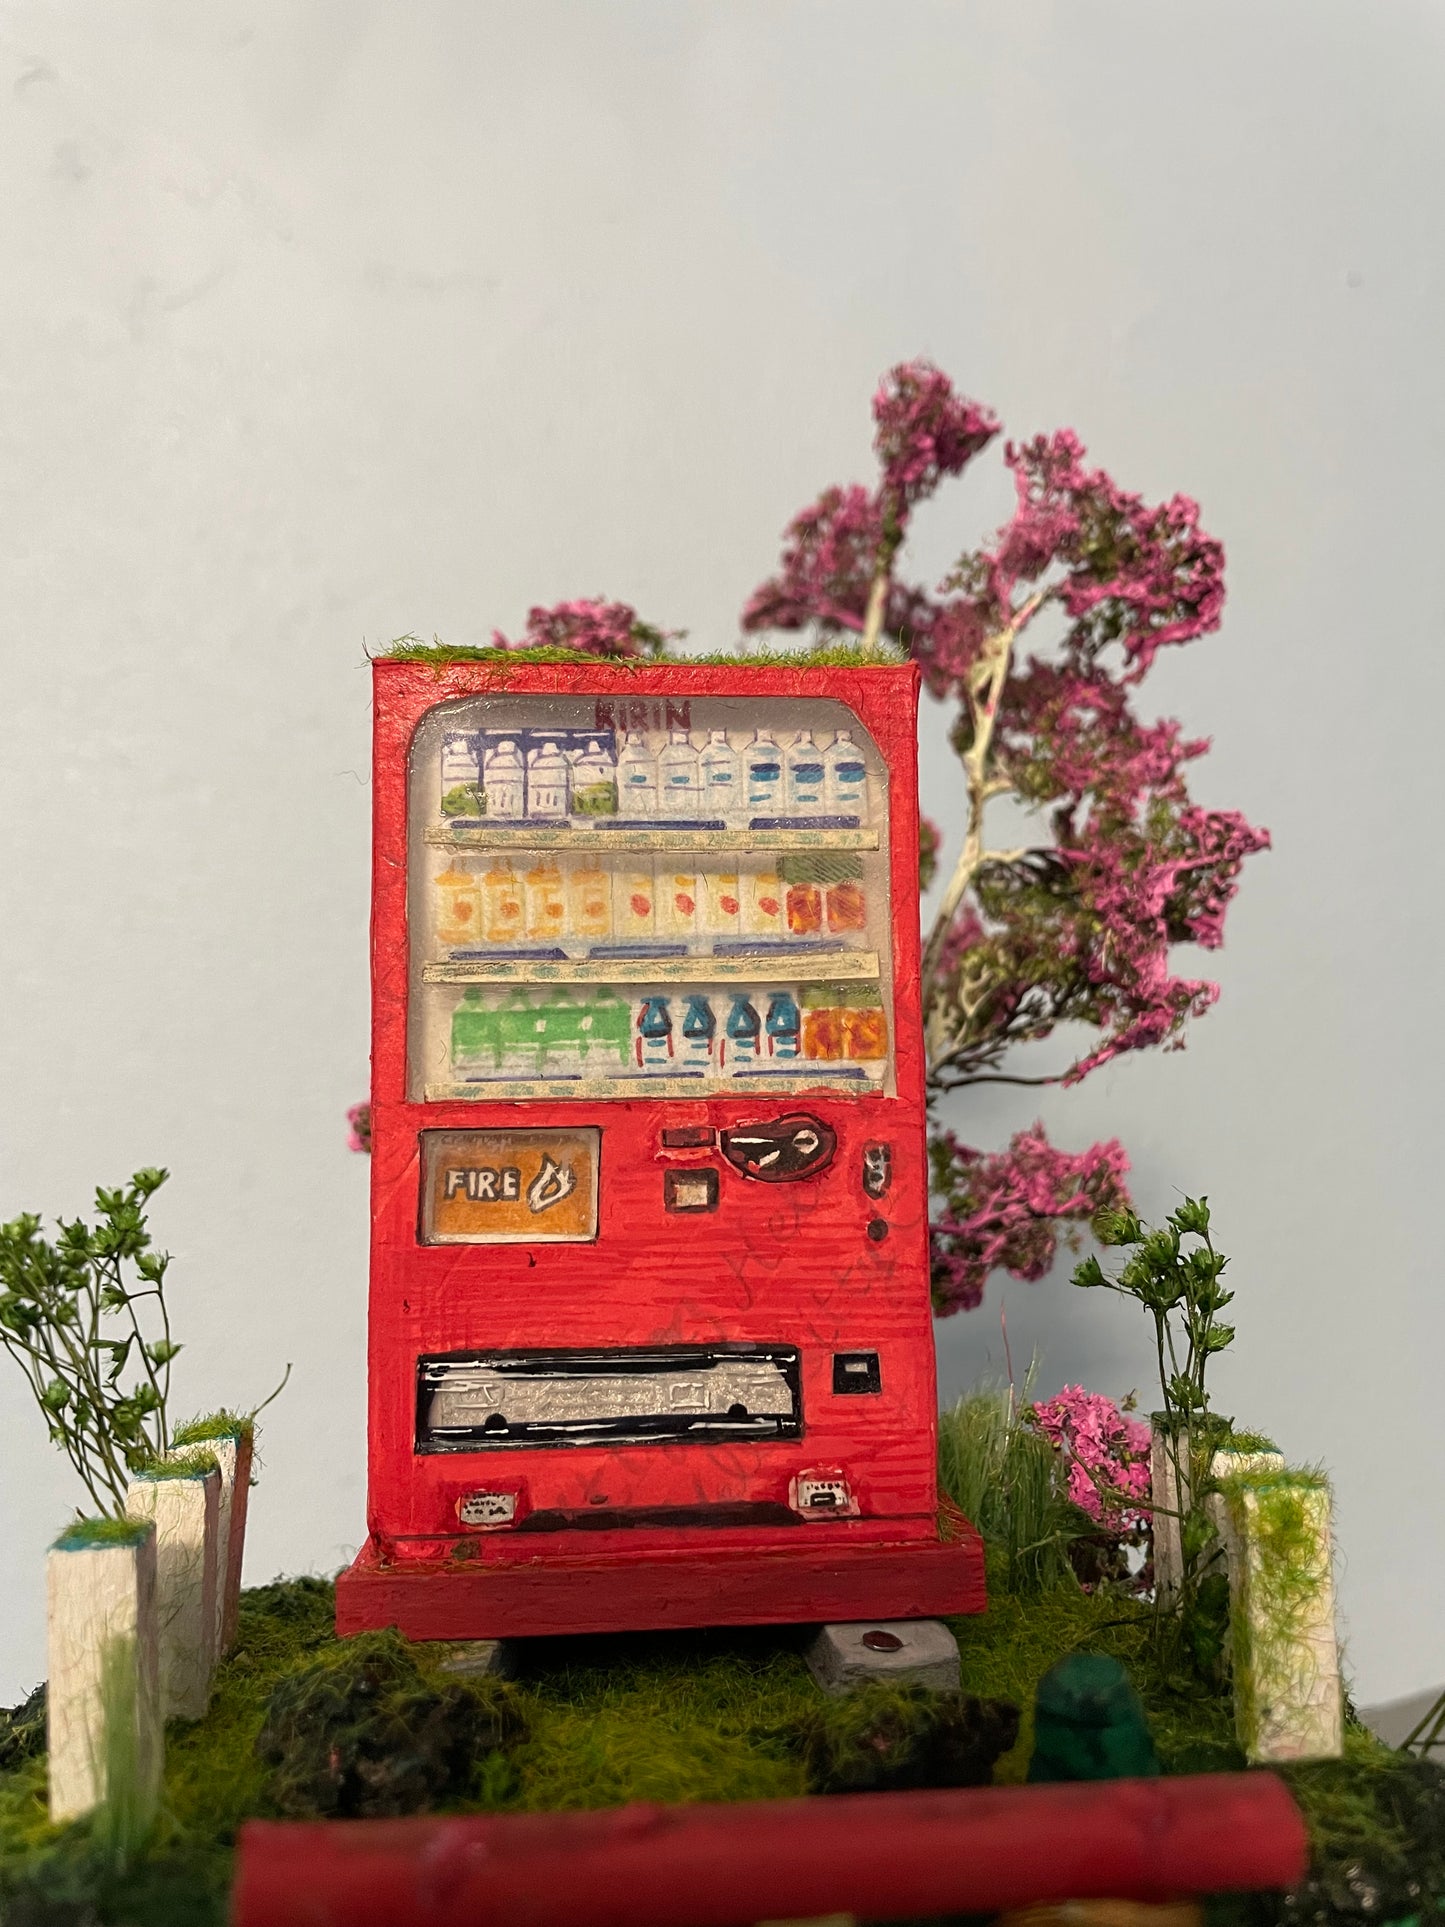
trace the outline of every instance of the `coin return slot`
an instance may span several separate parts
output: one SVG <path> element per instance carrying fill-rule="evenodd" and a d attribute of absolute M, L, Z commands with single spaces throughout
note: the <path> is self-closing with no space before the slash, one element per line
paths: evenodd
<path fill-rule="evenodd" d="M 712 1168 L 699 1170 L 669 1171 L 664 1174 L 664 1205 L 667 1212 L 680 1214 L 715 1212 L 718 1202 L 718 1171 Z"/>

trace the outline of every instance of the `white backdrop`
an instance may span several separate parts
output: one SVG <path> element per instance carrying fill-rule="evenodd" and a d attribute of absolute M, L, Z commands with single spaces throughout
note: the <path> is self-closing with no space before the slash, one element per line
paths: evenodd
<path fill-rule="evenodd" d="M 1432 1007 L 1439 949 L 1436 746 L 1444 682 L 1431 571 L 1439 540 L 1443 11 L 1429 0 L 1215 0 L 1209 8 L 1128 0 L 816 0 L 410 0 L 131 0 L 115 5 L 0 4 L 0 835 L 0 1210 L 72 1211 L 147 1160 L 175 1170 L 154 1214 L 173 1267 L 181 1409 L 256 1401 L 292 1359 L 292 1386 L 267 1416 L 248 1576 L 336 1567 L 362 1536 L 366 1163 L 344 1153 L 342 1111 L 367 1082 L 368 647 L 410 630 L 468 643 L 520 625 L 529 602 L 604 592 L 723 646 L 789 515 L 827 481 L 869 476 L 868 395 L 892 361 L 926 352 L 1022 434 L 1069 423 L 1126 486 L 1197 495 L 1231 557 L 1225 629 L 1164 662 L 1147 693 L 1217 743 L 1195 790 L 1272 827 L 1277 850 L 1252 864 L 1218 968 L 1225 994 L 1184 1055 L 1120 1063 L 1072 1093 L 985 1092 L 954 1106 L 964 1136 L 989 1146 L 1041 1113 L 1061 1144 L 1122 1137 L 1146 1214 L 1204 1189 L 1234 1264 L 1240 1343 L 1219 1373 L 1223 1404 L 1335 1472 L 1350 1658 L 1362 1697 L 1378 1700 L 1445 1677 L 1438 1395 L 1445 1340 L 1432 1205 L 1442 1141 Z M 1018 1362 L 1038 1348 L 1041 1387 L 1148 1388 L 1146 1333 L 1128 1308 L 1071 1291 L 1063 1271 L 939 1328 L 944 1392 L 999 1366 L 1002 1301 Z M 1 1704 L 43 1672 L 41 1552 L 77 1494 L 10 1365 L 0 1360 Z M 936 572 L 1005 510 L 1000 465 L 989 457 L 920 519 L 918 568 Z M 925 806 L 957 835 L 957 782 L 937 709 L 926 719 Z"/>

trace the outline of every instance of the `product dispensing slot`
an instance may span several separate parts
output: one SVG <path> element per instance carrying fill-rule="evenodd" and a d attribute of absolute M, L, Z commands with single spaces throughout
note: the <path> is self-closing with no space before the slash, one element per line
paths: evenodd
<path fill-rule="evenodd" d="M 471 1452 L 509 1447 L 797 1437 L 802 1433 L 799 1356 L 795 1347 L 721 1345 L 630 1350 L 472 1352 L 425 1356 L 418 1360 L 416 1450 L 420 1453 Z"/>

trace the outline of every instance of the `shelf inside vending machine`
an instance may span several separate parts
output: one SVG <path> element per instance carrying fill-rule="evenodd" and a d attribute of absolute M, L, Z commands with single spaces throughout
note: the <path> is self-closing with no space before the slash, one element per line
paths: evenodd
<path fill-rule="evenodd" d="M 460 850 L 494 850 L 587 849 L 613 851 L 671 851 L 697 853 L 728 850 L 785 851 L 827 850 L 840 851 L 872 851 L 880 848 L 880 831 L 866 828 L 744 829 L 695 829 L 582 827 L 485 822 L 466 826 L 428 825 L 423 838 L 430 846 Z"/>
<path fill-rule="evenodd" d="M 760 983 L 792 982 L 801 976 L 812 982 L 877 981 L 880 971 L 878 953 L 859 949 L 803 950 L 780 946 L 776 952 L 748 951 L 734 955 L 650 956 L 572 960 L 483 958 L 426 963 L 422 969 L 422 981 L 427 984 L 542 983 L 705 983 L 746 981 Z"/>

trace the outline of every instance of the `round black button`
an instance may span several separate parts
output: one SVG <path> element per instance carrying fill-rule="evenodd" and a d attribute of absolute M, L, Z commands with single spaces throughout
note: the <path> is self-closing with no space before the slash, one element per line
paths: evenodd
<path fill-rule="evenodd" d="M 881 1218 L 875 1218 L 867 1225 L 867 1236 L 874 1242 L 880 1242 L 887 1237 L 889 1230 L 888 1222 Z"/>

